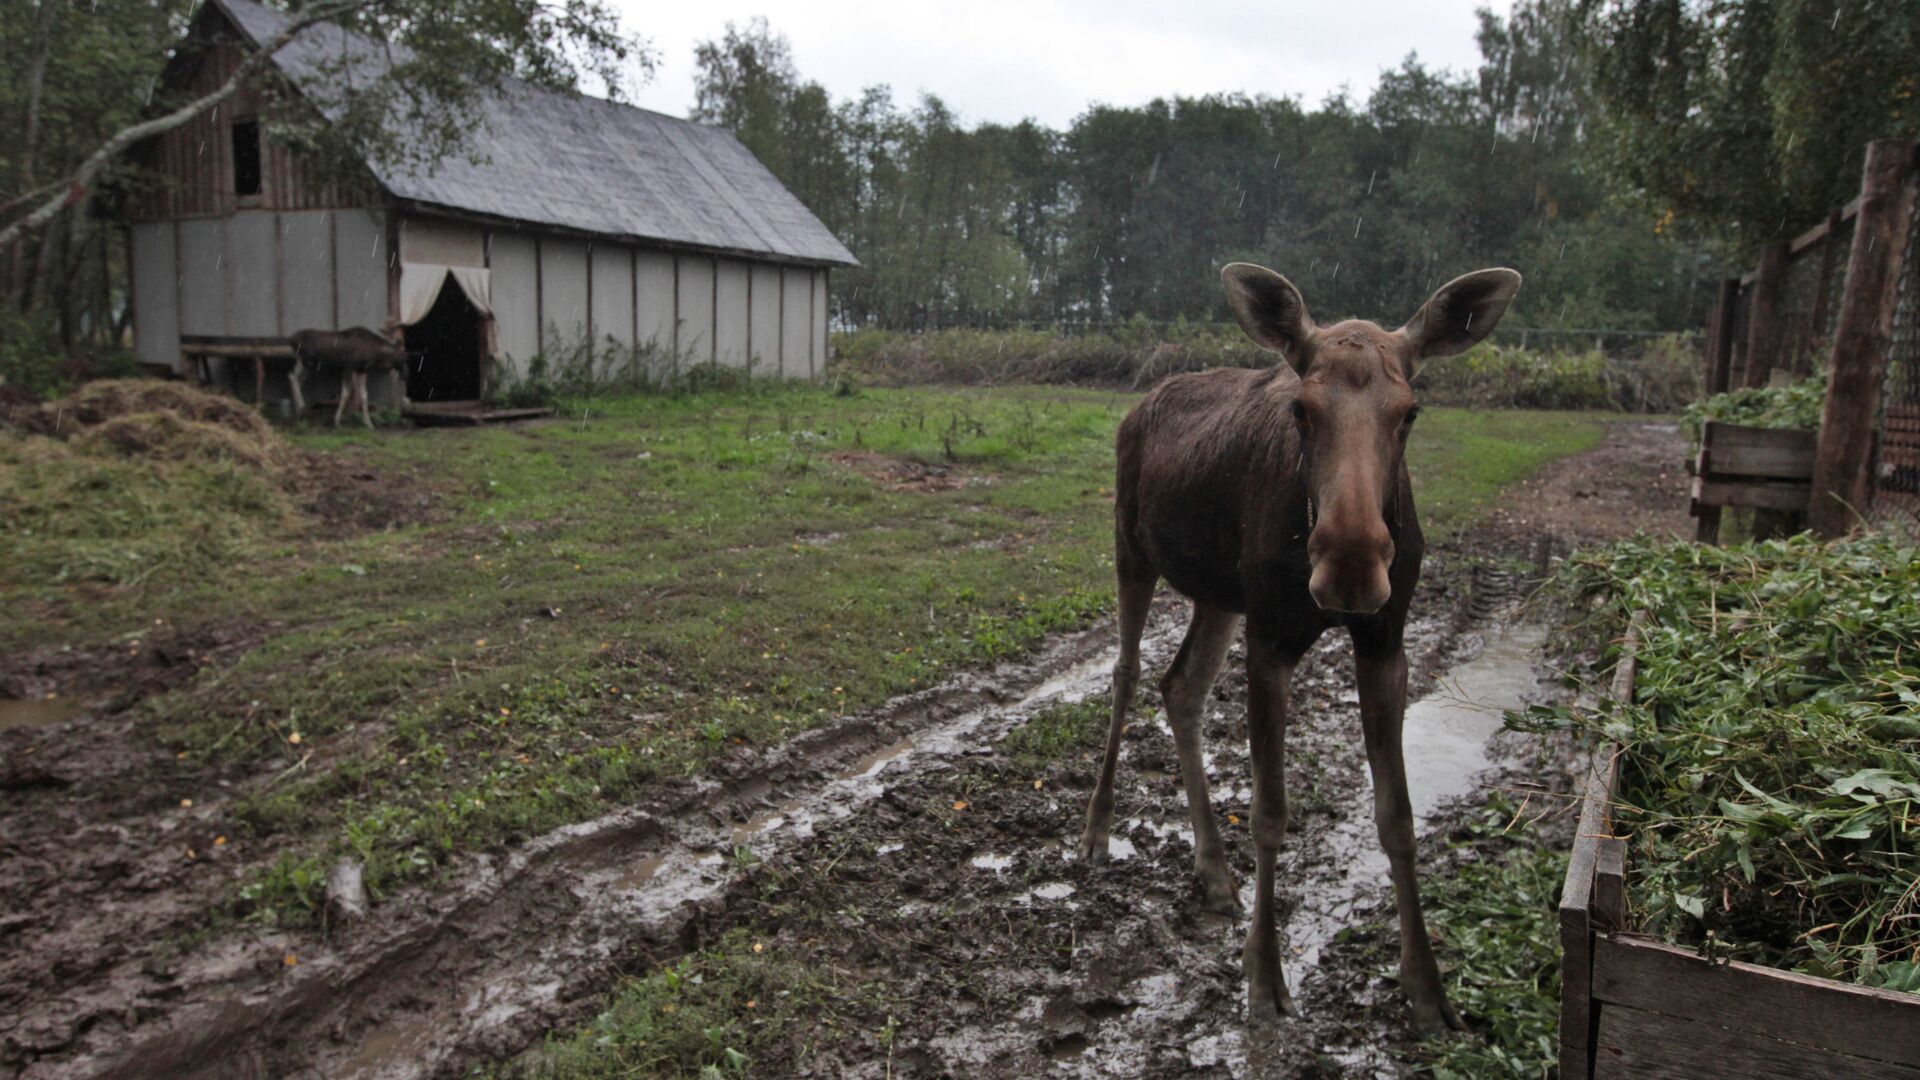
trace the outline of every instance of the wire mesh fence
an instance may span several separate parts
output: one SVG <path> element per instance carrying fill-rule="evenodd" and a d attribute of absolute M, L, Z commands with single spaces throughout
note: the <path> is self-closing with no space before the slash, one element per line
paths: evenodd
<path fill-rule="evenodd" d="M 1881 402 L 1880 436 L 1872 472 L 1874 489 L 1873 518 L 1884 526 L 1902 529 L 1920 539 L 1920 209 L 1916 209 L 1909 226 Z"/>

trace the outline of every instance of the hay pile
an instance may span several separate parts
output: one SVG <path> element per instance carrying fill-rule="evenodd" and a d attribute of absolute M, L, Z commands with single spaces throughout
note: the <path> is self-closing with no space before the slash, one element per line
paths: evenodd
<path fill-rule="evenodd" d="M 300 456 L 261 417 L 234 400 L 182 384 L 152 380 L 107 380 L 86 384 L 69 398 L 0 410 L 0 540 L 15 556 L 0 585 L 29 586 L 87 580 L 133 585 L 164 568 L 190 573 L 213 569 L 254 540 L 278 531 L 298 519 L 295 492 Z"/>
<path fill-rule="evenodd" d="M 291 460 L 289 448 L 268 423 L 248 407 L 231 398 L 172 381 L 129 379 L 86 383 L 70 397 L 29 407 L 17 407 L 0 416 L 0 423 L 19 433 L 67 441 L 86 452 L 112 453 L 129 458 L 170 462 L 233 462 L 268 473 L 279 473 Z"/>

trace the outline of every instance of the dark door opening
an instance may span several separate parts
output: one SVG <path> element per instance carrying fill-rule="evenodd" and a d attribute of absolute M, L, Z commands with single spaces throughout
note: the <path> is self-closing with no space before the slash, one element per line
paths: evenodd
<path fill-rule="evenodd" d="M 428 314 L 420 322 L 405 328 L 405 345 L 410 355 L 406 379 L 408 399 L 417 403 L 478 400 L 481 392 L 482 317 L 457 283 L 444 278 L 438 296 Z"/>

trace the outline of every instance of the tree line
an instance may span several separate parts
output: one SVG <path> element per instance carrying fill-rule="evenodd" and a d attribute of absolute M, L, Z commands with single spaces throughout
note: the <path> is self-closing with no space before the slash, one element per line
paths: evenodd
<path fill-rule="evenodd" d="M 1089 107 L 1063 130 L 1032 122 L 971 124 L 935 94 L 902 103 L 883 85 L 838 102 L 797 69 L 785 39 L 760 20 L 699 46 L 696 118 L 728 127 L 842 238 L 864 265 L 837 278 L 834 313 L 841 325 L 899 327 L 1221 318 L 1217 267 L 1238 258 L 1274 265 L 1300 285 L 1317 314 L 1397 320 L 1447 276 L 1485 265 L 1512 264 L 1529 278 L 1511 326 L 1669 329 L 1697 327 L 1721 266 L 1748 266 L 1758 248 L 1810 225 L 1854 192 L 1866 140 L 1920 134 L 1920 7 L 1909 0 L 1520 0 L 1507 17 L 1479 14 L 1480 64 L 1470 72 L 1435 71 L 1411 56 L 1383 74 L 1362 103 L 1343 91 L 1316 103 L 1247 92 Z M 0 6 L 0 51 L 13 58 L 0 80 L 0 360 L 121 342 L 129 315 L 117 193 L 168 180 L 144 174 L 115 144 L 132 127 L 196 105 L 156 90 L 195 7 L 193 0 L 20 0 Z M 287 86 L 267 131 L 314 157 L 346 163 L 391 153 L 430 161 L 459 152 L 477 99 L 509 75 L 566 88 L 650 71 L 652 49 L 622 30 L 605 0 L 305 0 L 290 7 L 405 46 L 412 60 L 383 79 L 353 81 L 340 124 L 320 125 Z M 398 107 L 430 137 L 400 145 L 379 121 Z"/>

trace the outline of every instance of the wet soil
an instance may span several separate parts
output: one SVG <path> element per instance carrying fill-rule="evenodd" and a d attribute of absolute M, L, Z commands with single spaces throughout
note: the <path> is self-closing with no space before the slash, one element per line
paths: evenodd
<path fill-rule="evenodd" d="M 1105 691 L 1112 628 L 1057 638 L 1033 657 L 890 703 L 775 748 L 747 748 L 702 779 L 663 786 L 641 805 L 501 852 L 464 858 L 445 882 L 386 900 L 363 925 L 290 932 L 242 925 L 188 938 L 176 932 L 234 880 L 232 872 L 185 874 L 184 867 L 223 856 L 173 786 L 152 784 L 154 750 L 122 721 L 139 692 L 114 696 L 62 719 L 0 731 L 0 833 L 0 1076 L 441 1076 L 518 1055 L 548 1031 L 591 1016 L 608 985 L 740 927 L 805 963 L 886 989 L 862 1033 L 797 1026 L 761 1053 L 764 1075 L 1398 1075 L 1412 1036 L 1372 935 L 1384 901 L 1345 638 L 1330 634 L 1296 677 L 1289 780 L 1294 812 L 1280 895 L 1292 981 L 1306 1015 L 1267 1038 L 1248 1035 L 1238 961 L 1244 923 L 1202 912 L 1171 741 L 1150 693 L 1125 743 L 1113 864 L 1095 868 L 1068 859 L 1094 775 L 1090 746 L 1024 772 L 1000 741 L 1046 703 Z M 1495 654 L 1509 693 L 1529 640 L 1501 635 L 1525 576 L 1498 568 L 1638 528 L 1678 533 L 1687 527 L 1679 438 L 1671 425 L 1617 424 L 1598 450 L 1551 466 L 1510 510 L 1431 554 L 1409 639 L 1418 693 L 1458 699 L 1474 657 Z M 1251 876 L 1243 689 L 1235 652 L 1209 706 L 1207 742 L 1214 803 L 1242 885 Z M 1453 823 L 1444 794 L 1473 794 L 1483 738 L 1484 726 L 1430 705 L 1413 764 L 1437 778 L 1421 841 L 1424 872 L 1446 872 L 1434 855 Z M 45 656 L 0 662 L 15 696 L 104 694 L 111 687 L 74 673 L 126 666 Z M 1186 605 L 1163 595 L 1147 637 L 1148 686 L 1178 646 Z M 247 647 L 254 633 L 236 626 L 223 641 L 180 643 L 185 661 L 149 665 L 183 679 Z M 1513 757 L 1478 783 L 1527 781 L 1533 763 Z M 251 778 L 194 776 L 210 793 Z M 724 854 L 744 845 L 758 858 L 751 867 Z M 777 877 L 784 900 L 769 905 L 764 887 Z M 885 1045 L 871 1036 L 892 1017 L 894 1036 Z"/>

